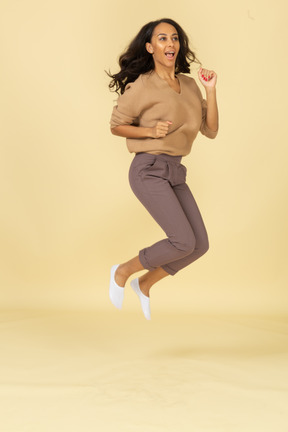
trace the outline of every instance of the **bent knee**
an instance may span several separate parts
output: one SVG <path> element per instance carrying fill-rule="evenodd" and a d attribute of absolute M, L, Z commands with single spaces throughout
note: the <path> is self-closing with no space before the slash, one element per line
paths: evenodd
<path fill-rule="evenodd" d="M 179 239 L 177 241 L 173 241 L 172 243 L 174 247 L 180 251 L 181 255 L 187 255 L 193 252 L 196 246 L 196 239 L 193 232 L 189 233 L 186 233 L 185 238 Z"/>
<path fill-rule="evenodd" d="M 198 250 L 199 249 L 200 254 L 203 255 L 208 252 L 209 248 L 209 241 L 207 237 L 205 240 L 202 240 L 198 248 L 198 243 L 197 246 Z"/>

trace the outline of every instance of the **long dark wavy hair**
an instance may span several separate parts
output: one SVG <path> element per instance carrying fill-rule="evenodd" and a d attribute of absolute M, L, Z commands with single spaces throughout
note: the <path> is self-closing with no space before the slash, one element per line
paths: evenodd
<path fill-rule="evenodd" d="M 152 55 L 147 52 L 146 43 L 151 41 L 152 35 L 154 30 L 157 25 L 163 22 L 172 25 L 177 31 L 179 39 L 180 47 L 175 66 L 175 73 L 190 73 L 190 63 L 195 62 L 201 64 L 189 47 L 189 41 L 188 37 L 180 25 L 173 20 L 168 18 L 164 18 L 154 21 L 152 21 L 143 26 L 137 35 L 131 42 L 125 52 L 120 55 L 119 60 L 120 70 L 117 74 L 113 74 L 106 72 L 108 75 L 112 79 L 109 85 L 110 90 L 123 94 L 126 86 L 128 83 L 133 82 L 141 75 L 155 69 L 154 63 Z"/>

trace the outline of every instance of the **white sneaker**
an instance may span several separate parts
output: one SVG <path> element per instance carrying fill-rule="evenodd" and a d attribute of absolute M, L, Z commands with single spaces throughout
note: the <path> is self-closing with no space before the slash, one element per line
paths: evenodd
<path fill-rule="evenodd" d="M 124 297 L 124 287 L 120 287 L 115 281 L 115 273 L 119 265 L 120 264 L 116 265 L 113 265 L 111 269 L 110 283 L 109 290 L 109 296 L 114 306 L 121 310 Z"/>
<path fill-rule="evenodd" d="M 138 296 L 139 297 L 142 309 L 143 312 L 146 319 L 149 320 L 151 319 L 150 304 L 150 298 L 143 294 L 139 286 L 139 279 L 137 278 L 133 280 L 132 280 L 130 284 L 132 288 Z"/>

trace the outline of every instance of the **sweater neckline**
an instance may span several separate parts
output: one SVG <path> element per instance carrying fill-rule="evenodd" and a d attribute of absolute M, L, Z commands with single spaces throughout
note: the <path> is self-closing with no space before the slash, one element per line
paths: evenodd
<path fill-rule="evenodd" d="M 167 81 L 159 76 L 155 70 L 153 72 L 155 76 L 159 78 L 159 81 L 160 79 L 162 83 L 166 85 L 170 90 L 171 91 L 175 94 L 181 96 L 182 94 L 182 85 L 181 81 L 179 77 L 179 75 L 177 75 L 177 77 L 179 84 L 180 88 L 180 92 L 179 93 L 170 86 Z"/>

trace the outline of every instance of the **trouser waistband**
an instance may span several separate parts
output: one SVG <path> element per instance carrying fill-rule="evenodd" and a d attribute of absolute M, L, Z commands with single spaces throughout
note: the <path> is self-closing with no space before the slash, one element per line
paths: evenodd
<path fill-rule="evenodd" d="M 181 163 L 182 157 L 183 156 L 179 156 L 169 155 L 164 153 L 158 154 L 154 154 L 143 152 L 138 152 L 140 153 L 136 153 L 135 157 L 137 157 L 139 155 L 145 155 L 147 156 L 147 160 L 149 160 L 150 157 L 152 162 L 152 160 L 155 160 L 155 158 L 169 162 L 176 163 Z"/>

